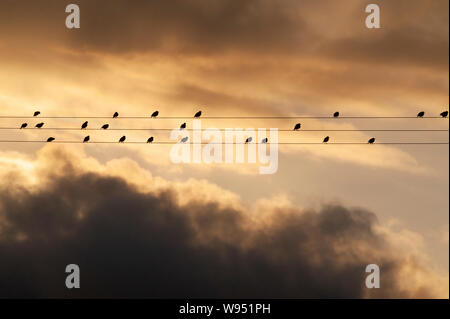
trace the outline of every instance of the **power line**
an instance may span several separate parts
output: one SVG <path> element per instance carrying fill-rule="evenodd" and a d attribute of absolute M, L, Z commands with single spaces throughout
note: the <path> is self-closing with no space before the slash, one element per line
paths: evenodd
<path fill-rule="evenodd" d="M 191 116 L 160 116 L 156 117 L 144 116 L 122 116 L 114 118 L 110 116 L 36 116 L 38 117 L 30 116 L 0 116 L 0 119 L 147 119 L 151 120 L 166 119 L 215 119 L 219 120 L 226 119 L 280 119 L 278 120 L 287 119 L 361 119 L 418 119 L 418 116 L 341 116 L 337 117 L 329 116 L 203 116 L 199 118 L 195 118 Z M 421 117 L 421 119 L 445 119 L 444 117 L 438 116 L 431 116 L 427 117 Z"/>
<path fill-rule="evenodd" d="M 50 142 L 38 140 L 0 140 L 0 143 L 28 143 L 71 144 L 86 144 L 84 145 L 93 144 L 152 144 L 173 145 L 177 144 L 196 145 L 209 145 L 213 144 L 220 145 L 246 145 L 259 144 L 270 145 L 270 142 L 264 143 L 220 143 L 210 142 L 193 143 L 165 142 L 167 141 L 157 142 L 157 141 L 150 143 L 138 141 L 132 141 L 121 143 L 117 141 L 90 141 L 85 143 L 81 141 L 57 141 L 57 140 Z M 328 143 L 314 142 L 280 142 L 274 144 L 283 145 L 448 145 L 450 142 L 382 142 L 371 144 L 364 142 L 332 142 Z"/>
<path fill-rule="evenodd" d="M 181 130 L 178 128 L 110 128 L 106 129 L 100 128 L 87 128 L 83 129 L 79 128 L 62 128 L 64 127 L 59 128 L 55 127 L 31 128 L 7 127 L 0 127 L 0 130 L 22 130 L 26 131 L 31 130 L 51 130 L 74 131 L 171 131 L 175 130 L 186 131 L 217 131 L 215 130 L 225 131 L 225 128 L 214 128 L 192 129 L 187 128 Z M 353 132 L 448 132 L 448 129 L 300 129 L 296 131 L 292 129 L 278 129 L 278 131 L 285 132 Z M 236 129 L 230 128 L 231 131 L 246 131 L 246 129 Z"/>

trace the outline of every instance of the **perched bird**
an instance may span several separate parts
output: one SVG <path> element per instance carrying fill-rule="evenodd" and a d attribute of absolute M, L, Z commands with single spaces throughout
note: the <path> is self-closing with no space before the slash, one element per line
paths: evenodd
<path fill-rule="evenodd" d="M 87 121 L 82 124 L 81 129 L 83 129 L 87 128 L 88 124 L 88 121 Z"/>
<path fill-rule="evenodd" d="M 109 124 L 104 124 L 101 128 L 106 130 L 107 129 L 109 128 Z"/>
<path fill-rule="evenodd" d="M 264 138 L 261 142 L 262 144 L 266 144 L 268 142 L 268 138 Z"/>
<path fill-rule="evenodd" d="M 448 116 L 449 112 L 447 111 L 443 111 L 445 112 L 440 113 L 440 116 L 444 118 L 446 118 Z"/>
<path fill-rule="evenodd" d="M 156 111 L 152 113 L 151 117 L 154 118 L 158 116 L 159 115 L 159 111 Z"/>
<path fill-rule="evenodd" d="M 20 128 L 21 129 L 25 128 L 29 125 L 27 123 L 23 123 Z"/>
<path fill-rule="evenodd" d="M 123 143 L 126 139 L 126 136 L 122 136 L 119 141 L 119 143 Z"/>
<path fill-rule="evenodd" d="M 35 111 L 37 112 L 34 112 L 33 116 L 35 117 L 39 115 L 40 115 L 40 111 Z"/>
<path fill-rule="evenodd" d="M 45 124 L 41 122 L 41 123 L 36 124 L 35 127 L 40 128 L 42 128 L 44 125 Z"/>
<path fill-rule="evenodd" d="M 247 143 L 251 143 L 252 141 L 252 137 L 248 137 L 245 142 L 247 145 Z"/>
<path fill-rule="evenodd" d="M 201 116 L 202 112 L 200 111 L 198 111 L 194 116 L 195 118 L 199 118 Z"/>
<path fill-rule="evenodd" d="M 372 139 L 369 139 L 368 143 L 371 144 L 373 144 L 375 142 L 375 138 L 370 138 Z"/>
<path fill-rule="evenodd" d="M 330 139 L 329 136 L 326 136 L 323 141 L 323 143 L 328 143 L 329 139 Z"/>
<path fill-rule="evenodd" d="M 154 141 L 154 137 L 153 136 L 149 138 L 148 137 L 147 143 L 152 143 Z"/>
<path fill-rule="evenodd" d="M 188 137 L 185 137 L 181 139 L 181 143 L 186 143 L 188 141 Z"/>
<path fill-rule="evenodd" d="M 117 118 L 119 115 L 118 111 L 117 113 L 116 111 L 113 115 L 113 118 Z"/>
<path fill-rule="evenodd" d="M 339 112 L 335 112 L 333 115 L 333 117 L 337 118 L 338 116 L 339 118 L 340 113 Z"/>
<path fill-rule="evenodd" d="M 181 130 L 186 128 L 186 123 L 183 123 L 180 127 Z"/>
<path fill-rule="evenodd" d="M 299 123 L 297 123 L 294 128 L 294 130 L 299 130 L 301 128 L 301 124 Z"/>
<path fill-rule="evenodd" d="M 85 143 L 89 141 L 90 140 L 90 136 L 86 136 L 83 141 L 83 143 Z"/>
<path fill-rule="evenodd" d="M 425 112 L 422 111 L 418 113 L 417 116 L 418 117 L 420 118 L 424 117 L 425 113 Z"/>
<path fill-rule="evenodd" d="M 47 140 L 47 142 L 51 142 L 55 140 L 55 138 L 53 137 L 49 137 Z"/>

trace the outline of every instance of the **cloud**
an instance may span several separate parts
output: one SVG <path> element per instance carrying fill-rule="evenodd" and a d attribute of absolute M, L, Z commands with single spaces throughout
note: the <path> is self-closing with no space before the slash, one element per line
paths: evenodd
<path fill-rule="evenodd" d="M 0 297 L 222 297 L 285 298 L 436 297 L 445 297 L 445 281 L 422 266 L 418 259 L 395 249 L 394 237 L 386 235 L 386 229 L 379 231 L 376 215 L 363 209 L 346 208 L 341 205 L 325 205 L 319 209 L 300 209 L 289 206 L 284 199 L 282 205 L 256 205 L 258 211 L 251 212 L 251 208 L 226 205 L 216 188 L 217 200 L 198 196 L 205 190 L 193 191 L 181 201 L 177 199 L 180 189 L 187 190 L 176 183 L 162 181 L 148 174 L 126 174 L 139 169 L 131 164 L 100 164 L 95 160 L 69 150 L 45 148 L 34 162 L 11 153 L 2 157 L 13 157 L 10 161 L 3 160 L 2 174 L 8 173 L 11 181 L 3 179 L 0 191 Z M 64 288 L 65 265 L 76 262 L 81 268 L 81 290 L 69 291 Z M 365 265 L 375 263 L 381 266 L 382 288 L 375 291 L 364 288 Z M 19 169 L 14 169 L 14 160 L 18 167 L 28 166 L 25 176 Z M 142 188 L 142 181 L 147 181 L 148 188 Z M 255 222 L 255 213 L 260 215 L 259 222 Z M 416 238 L 408 234 L 411 241 Z"/>

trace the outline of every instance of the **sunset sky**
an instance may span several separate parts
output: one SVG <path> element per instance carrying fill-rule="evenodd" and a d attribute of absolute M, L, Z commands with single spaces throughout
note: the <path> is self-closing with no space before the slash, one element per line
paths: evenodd
<path fill-rule="evenodd" d="M 120 144 L 57 144 L 0 142 L 0 297 L 186 297 L 349 298 L 381 297 L 386 298 L 449 297 L 449 145 L 279 145 L 278 171 L 271 175 L 259 175 L 258 164 L 173 164 L 169 158 L 170 145 Z M 2 0 L 0 4 L 0 128 L 16 128 L 26 121 L 31 127 L 42 120 L 5 118 L 1 116 L 30 116 L 39 109 L 41 116 L 110 117 L 117 111 L 122 116 L 149 116 L 157 109 L 163 117 L 191 117 L 200 109 L 206 117 L 235 116 L 251 117 L 330 116 L 337 110 L 344 116 L 385 117 L 414 117 L 420 111 L 433 118 L 449 108 L 449 2 L 445 0 L 347 1 L 329 0 L 213 0 L 108 0 L 76 0 L 81 10 L 81 29 L 67 29 L 65 7 L 71 2 L 61 1 Z M 202 127 L 290 129 L 299 121 L 304 129 L 448 129 L 448 119 L 341 119 L 203 119 Z M 448 132 L 279 132 L 279 142 L 318 142 L 328 134 L 333 142 L 364 142 L 375 136 L 378 142 L 448 142 Z M 144 141 L 151 135 L 162 141 L 169 141 L 169 131 L 65 131 L 0 129 L 0 141 L 23 140 L 82 140 L 88 133 L 93 141 L 116 141 L 124 134 L 129 141 Z M 90 128 L 108 123 L 115 128 L 177 128 L 183 121 L 192 127 L 192 119 L 89 119 Z M 64 288 L 65 264 L 80 264 L 83 288 L 75 292 Z M 381 29 L 366 29 L 365 5 L 378 2 L 381 10 Z M 381 289 L 365 289 L 365 265 L 380 265 Z M 42 119 L 47 127 L 79 127 L 84 119 Z"/>

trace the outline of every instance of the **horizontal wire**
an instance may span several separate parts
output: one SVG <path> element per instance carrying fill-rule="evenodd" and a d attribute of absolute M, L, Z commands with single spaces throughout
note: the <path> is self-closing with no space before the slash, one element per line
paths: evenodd
<path fill-rule="evenodd" d="M 186 131 L 214 131 L 218 130 L 223 131 L 227 130 L 227 128 L 213 128 L 193 129 L 185 128 L 187 129 L 171 128 L 110 128 L 106 129 L 100 128 L 87 128 L 83 129 L 79 128 L 58 128 L 54 127 L 50 128 L 42 127 L 44 128 L 37 128 L 33 127 L 31 128 L 9 127 L 0 127 L 0 130 L 45 130 L 88 131 L 171 131 L 175 130 Z M 278 129 L 278 131 L 287 132 L 355 132 L 448 132 L 448 129 L 301 129 L 297 130 L 289 129 Z M 230 128 L 231 131 L 246 131 L 246 129 L 236 129 Z"/>
<path fill-rule="evenodd" d="M 0 127 L 0 130 L 68 130 L 91 131 L 149 131 L 171 131 L 175 130 L 186 131 L 207 131 L 224 130 L 245 131 L 248 129 L 218 128 L 209 128 L 195 129 L 187 128 L 183 129 L 175 128 L 109 128 L 105 129 L 101 128 L 85 128 L 83 129 L 79 127 L 44 127 L 40 128 L 32 127 L 28 128 L 12 127 Z M 291 129 L 278 129 L 278 131 L 284 131 L 288 132 L 301 131 L 342 131 L 346 132 L 351 131 L 376 131 L 397 132 L 395 131 L 404 132 L 448 132 L 448 129 L 301 129 L 297 130 Z"/>
<path fill-rule="evenodd" d="M 146 142 L 136 142 L 100 141 L 91 141 L 87 142 L 79 141 L 54 141 L 50 142 L 44 141 L 18 140 L 0 140 L 0 143 L 48 143 L 71 144 L 162 144 L 173 145 L 177 144 L 196 145 L 209 145 L 213 144 L 222 145 L 243 145 L 259 144 L 270 145 L 270 142 L 266 143 L 218 143 L 210 142 L 192 143 L 188 142 L 184 143 L 176 142 L 154 142 L 150 143 Z M 271 144 L 286 145 L 326 145 L 324 144 L 333 145 L 448 145 L 450 142 L 381 142 L 372 144 L 365 142 L 333 142 L 329 143 L 313 142 L 280 142 L 278 143 L 273 143 Z"/>
<path fill-rule="evenodd" d="M 197 118 L 190 116 L 160 116 L 156 117 L 146 116 L 122 116 L 114 118 L 110 116 L 35 116 L 0 116 L 0 119 L 32 119 L 30 118 L 39 119 L 150 119 L 154 120 L 163 119 L 230 119 L 417 119 L 420 117 L 414 116 L 341 116 L 337 117 L 331 116 L 204 116 Z M 420 118 L 433 119 L 446 119 L 441 116 L 434 116 L 424 117 L 426 116 Z"/>

